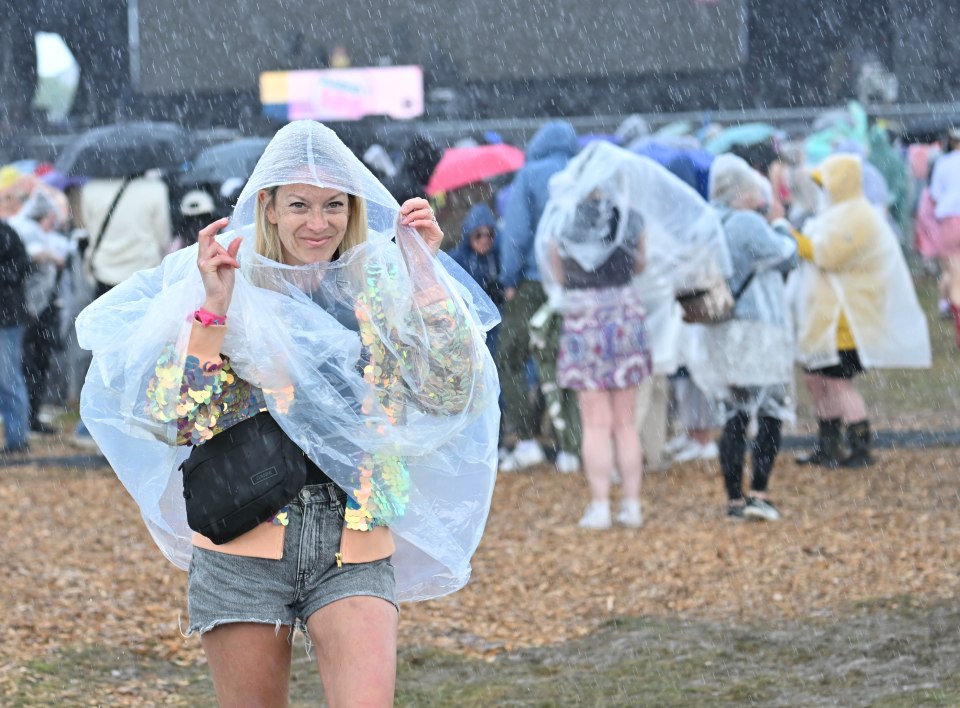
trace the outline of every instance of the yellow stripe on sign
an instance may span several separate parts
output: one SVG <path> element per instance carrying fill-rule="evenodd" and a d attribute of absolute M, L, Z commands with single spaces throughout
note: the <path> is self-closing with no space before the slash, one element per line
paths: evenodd
<path fill-rule="evenodd" d="M 289 98 L 289 72 L 263 72 L 260 76 L 260 99 L 262 104 L 280 104 L 287 103 Z"/>

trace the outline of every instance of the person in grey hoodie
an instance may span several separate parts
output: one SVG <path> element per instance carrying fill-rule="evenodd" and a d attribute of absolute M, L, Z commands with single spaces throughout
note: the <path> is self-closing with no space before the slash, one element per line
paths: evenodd
<path fill-rule="evenodd" d="M 506 432 L 515 434 L 518 441 L 513 451 L 501 464 L 501 471 L 511 471 L 542 462 L 545 454 L 534 438 L 538 425 L 527 395 L 526 362 L 530 354 L 529 320 L 547 300 L 541 284 L 534 249 L 534 239 L 539 221 L 549 197 L 548 182 L 553 175 L 565 168 L 578 149 L 576 131 L 567 121 L 552 121 L 541 127 L 528 144 L 525 163 L 514 179 L 501 230 L 499 234 L 501 263 L 500 278 L 505 300 L 497 363 L 504 399 L 504 418 Z"/>

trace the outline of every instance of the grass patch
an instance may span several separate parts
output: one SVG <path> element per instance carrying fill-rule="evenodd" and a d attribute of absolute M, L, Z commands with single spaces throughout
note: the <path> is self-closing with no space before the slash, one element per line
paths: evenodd
<path fill-rule="evenodd" d="M 654 706 L 805 705 L 830 704 L 890 707 L 960 705 L 960 640 L 955 631 L 938 633 L 931 628 L 959 626 L 960 610 L 951 603 L 921 603 L 909 595 L 853 605 L 825 626 L 820 618 L 771 626 L 751 626 L 669 618 L 619 618 L 584 640 L 502 654 L 491 660 L 476 659 L 432 648 L 405 647 L 399 652 L 397 706 L 552 706 L 559 705 Z M 67 649 L 24 663 L 11 690 L 1 691 L 8 706 L 163 703 L 167 705 L 214 706 L 215 702 L 207 667 L 197 664 L 181 666 L 151 655 L 115 651 L 101 645 Z M 322 690 L 312 658 L 306 656 L 299 641 L 295 647 L 291 692 L 291 706 L 314 706 L 322 701 Z"/>

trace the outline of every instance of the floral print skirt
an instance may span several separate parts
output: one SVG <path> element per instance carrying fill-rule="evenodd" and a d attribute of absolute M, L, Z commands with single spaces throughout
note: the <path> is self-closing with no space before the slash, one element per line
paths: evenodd
<path fill-rule="evenodd" d="M 635 291 L 631 287 L 570 290 L 565 294 L 564 319 L 559 345 L 558 362 L 558 384 L 564 388 L 575 390 L 610 390 L 630 388 L 639 385 L 652 371 L 652 362 L 645 321 L 645 311 Z"/>

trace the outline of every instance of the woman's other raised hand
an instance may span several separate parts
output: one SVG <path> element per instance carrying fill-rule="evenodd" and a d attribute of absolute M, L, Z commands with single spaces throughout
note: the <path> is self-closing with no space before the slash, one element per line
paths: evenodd
<path fill-rule="evenodd" d="M 417 231 L 432 253 L 436 255 L 439 251 L 444 235 L 438 224 L 433 210 L 427 200 L 419 197 L 406 200 L 400 207 L 400 223 L 413 227 Z"/>

